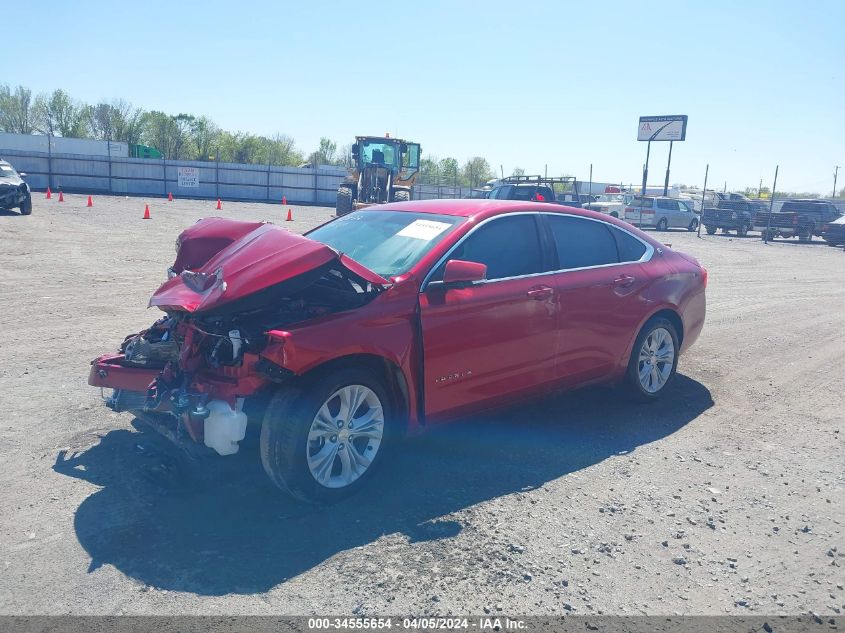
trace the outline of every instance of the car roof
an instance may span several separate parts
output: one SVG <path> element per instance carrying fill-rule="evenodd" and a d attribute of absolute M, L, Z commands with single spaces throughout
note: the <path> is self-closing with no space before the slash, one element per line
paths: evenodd
<path fill-rule="evenodd" d="M 480 199 L 462 198 L 460 199 L 436 199 L 384 204 L 365 208 L 364 211 L 394 211 L 437 214 L 468 218 L 477 221 L 498 215 L 515 212 L 525 212 L 556 213 L 582 216 L 597 219 L 614 224 L 625 224 L 605 214 L 585 209 L 544 202 L 521 201 L 493 199 Z M 630 230 L 626 224 L 625 229 Z"/>

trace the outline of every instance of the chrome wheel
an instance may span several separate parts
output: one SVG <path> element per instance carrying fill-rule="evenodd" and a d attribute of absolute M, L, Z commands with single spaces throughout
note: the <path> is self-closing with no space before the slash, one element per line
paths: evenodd
<path fill-rule="evenodd" d="M 671 333 L 665 328 L 657 327 L 644 340 L 638 355 L 638 375 L 641 386 L 647 392 L 653 394 L 658 392 L 666 384 L 672 373 L 675 356 L 675 345 Z"/>
<path fill-rule="evenodd" d="M 306 443 L 306 454 L 309 471 L 319 484 L 328 488 L 340 488 L 350 485 L 365 473 L 372 463 L 383 440 L 385 423 L 383 407 L 375 392 L 363 385 L 347 385 L 337 390 L 323 403 L 311 424 Z"/>

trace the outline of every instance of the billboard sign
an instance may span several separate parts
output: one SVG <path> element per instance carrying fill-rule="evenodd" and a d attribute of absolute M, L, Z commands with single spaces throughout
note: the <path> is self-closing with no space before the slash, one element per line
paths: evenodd
<path fill-rule="evenodd" d="M 684 141 L 686 132 L 688 115 L 669 115 L 667 116 L 650 116 L 640 117 L 639 121 L 638 136 L 638 141 Z"/>
<path fill-rule="evenodd" d="M 177 174 L 177 183 L 179 188 L 199 188 L 199 168 L 195 167 L 178 167 Z"/>

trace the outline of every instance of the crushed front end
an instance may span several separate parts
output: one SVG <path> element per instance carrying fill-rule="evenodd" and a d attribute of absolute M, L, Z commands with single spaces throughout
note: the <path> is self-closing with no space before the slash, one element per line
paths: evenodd
<path fill-rule="evenodd" d="M 160 307 L 166 314 L 144 331 L 126 337 L 117 353 L 103 355 L 92 362 L 88 384 L 113 390 L 105 403 L 116 412 L 128 411 L 176 443 L 193 448 L 204 445 L 222 455 L 235 453 L 247 430 L 249 403 L 261 402 L 265 388 L 290 380 L 296 373 L 284 367 L 287 328 L 340 311 L 354 309 L 372 300 L 383 288 L 378 277 L 325 246 L 267 224 L 249 224 L 212 218 L 185 230 L 177 242 L 177 258 L 169 278 L 153 296 L 149 304 Z"/>

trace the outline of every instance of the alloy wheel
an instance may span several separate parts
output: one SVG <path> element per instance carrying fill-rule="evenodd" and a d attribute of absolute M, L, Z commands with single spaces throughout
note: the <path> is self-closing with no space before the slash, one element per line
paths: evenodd
<path fill-rule="evenodd" d="M 666 329 L 658 326 L 644 340 L 638 355 L 638 375 L 641 386 L 647 392 L 653 394 L 661 390 L 672 374 L 675 356 L 675 345 L 671 333 Z"/>
<path fill-rule="evenodd" d="M 318 411 L 309 429 L 306 446 L 306 454 L 309 471 L 319 484 L 328 488 L 340 488 L 350 485 L 367 471 L 376 455 L 384 437 L 385 420 L 382 404 L 375 392 L 364 385 L 346 385 L 329 396 Z"/>

